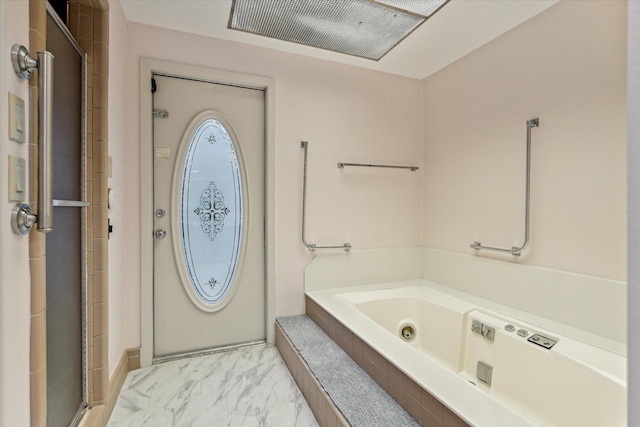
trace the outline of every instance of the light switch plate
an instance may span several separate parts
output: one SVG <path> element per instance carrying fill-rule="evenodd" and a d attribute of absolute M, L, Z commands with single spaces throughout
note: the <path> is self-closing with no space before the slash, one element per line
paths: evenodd
<path fill-rule="evenodd" d="M 27 187 L 26 176 L 26 159 L 9 155 L 9 201 L 16 202 L 22 202 L 26 200 Z"/>
<path fill-rule="evenodd" d="M 25 101 L 12 93 L 9 92 L 9 138 L 15 141 L 22 143 L 26 142 L 26 126 L 27 128 Z"/>

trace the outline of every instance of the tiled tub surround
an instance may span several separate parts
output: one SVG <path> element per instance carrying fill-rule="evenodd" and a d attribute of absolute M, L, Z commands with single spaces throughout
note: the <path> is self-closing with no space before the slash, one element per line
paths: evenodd
<path fill-rule="evenodd" d="M 340 411 L 333 403 L 297 351 L 278 323 L 276 323 L 275 332 L 275 345 L 288 369 L 307 402 L 320 427 L 347 427 L 349 424 Z"/>
<path fill-rule="evenodd" d="M 308 397 L 316 408 L 314 412 L 321 426 L 333 424 L 323 419 L 327 415 L 320 408 L 325 402 L 332 408 L 337 407 L 347 421 L 348 425 L 359 427 L 419 427 L 418 423 L 387 393 L 341 348 L 306 315 L 277 318 L 277 326 L 287 339 L 286 344 L 292 344 L 294 356 L 300 356 L 305 366 L 311 372 L 310 387 L 318 389 L 318 402 L 314 400 L 311 392 Z"/>
<path fill-rule="evenodd" d="M 446 288 L 424 280 L 307 292 L 307 314 L 412 415 L 424 425 L 467 425 L 453 411 L 473 426 L 495 425 L 496 421 L 508 426 L 561 425 L 626 425 L 626 358 L 501 314 L 478 305 L 472 296 L 467 299 L 456 298 L 443 292 Z M 560 339 L 551 350 L 544 349 L 505 329 L 507 324 L 546 336 Z M 475 378 L 478 360 L 493 366 L 492 385 L 488 387 Z M 474 319 L 496 328 L 493 342 L 471 331 L 471 323 Z M 412 343 L 405 343 L 399 336 L 399 325 L 412 322 L 418 332 Z"/>

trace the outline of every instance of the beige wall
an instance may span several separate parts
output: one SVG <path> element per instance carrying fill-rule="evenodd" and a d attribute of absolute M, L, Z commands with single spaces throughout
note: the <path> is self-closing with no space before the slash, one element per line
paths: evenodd
<path fill-rule="evenodd" d="M 561 2 L 434 75 L 424 81 L 424 151 L 423 242 L 427 247 L 472 254 L 469 246 L 474 240 L 493 246 L 519 246 L 524 240 L 524 204 L 526 120 L 539 116 L 540 127 L 532 131 L 531 210 L 531 238 L 529 247 L 520 258 L 483 252 L 481 256 L 489 256 L 521 263 L 617 280 L 626 279 L 626 2 Z"/>
<path fill-rule="evenodd" d="M 126 88 L 126 135 L 124 165 L 126 188 L 123 202 L 127 205 L 128 219 L 124 225 L 124 235 L 129 236 L 125 250 L 125 343 L 127 347 L 140 345 L 140 249 L 139 245 L 140 173 L 138 91 L 139 59 L 145 57 L 276 78 L 276 165 L 276 195 L 276 311 L 279 316 L 304 312 L 303 271 L 313 256 L 300 243 L 302 187 L 302 159 L 301 140 L 309 140 L 308 239 L 317 244 L 341 244 L 348 241 L 356 248 L 419 246 L 421 173 L 378 171 L 338 170 L 336 164 L 340 161 L 401 164 L 411 164 L 422 159 L 422 120 L 421 85 L 419 81 L 250 46 L 130 23 L 128 39 L 128 82 Z"/>
<path fill-rule="evenodd" d="M 640 249 L 640 197 L 640 171 L 637 166 L 640 162 L 640 4 L 636 2 L 629 2 L 628 37 L 629 42 L 628 51 L 628 101 L 629 109 L 628 113 L 629 121 L 629 174 L 628 178 L 629 188 L 629 253 L 637 253 Z M 629 333 L 629 366 L 636 366 L 640 360 L 640 312 L 638 308 L 640 304 L 640 263 L 636 257 L 629 257 L 629 288 L 628 292 L 629 304 L 628 317 Z M 640 423 L 640 389 L 639 385 L 640 373 L 635 369 L 630 369 L 629 374 L 629 425 L 636 425 Z"/>
<path fill-rule="evenodd" d="M 108 358 L 109 364 L 109 375 L 111 376 L 124 349 L 124 336 L 126 328 L 124 322 L 124 261 L 126 242 L 123 225 L 125 218 L 126 207 L 123 201 L 125 188 L 124 171 L 125 113 L 126 98 L 125 85 L 127 76 L 126 65 L 127 41 L 127 23 L 120 2 L 111 0 L 109 4 L 109 82 L 108 105 L 109 117 L 108 124 L 109 146 L 108 150 L 112 160 L 112 173 L 107 185 L 115 191 L 116 201 L 115 207 L 110 209 L 108 213 L 114 230 L 109 239 L 109 350 Z"/>
<path fill-rule="evenodd" d="M 29 3 L 25 1 L 0 1 L 0 45 L 2 49 L 0 57 L 0 426 L 25 425 L 25 420 L 29 420 L 29 388 L 30 286 L 28 237 L 14 235 L 10 226 L 10 212 L 15 203 L 8 200 L 8 154 L 28 159 L 28 143 L 21 144 L 8 140 L 7 119 L 8 92 L 12 92 L 25 100 L 28 109 L 28 82 L 15 75 L 10 59 L 10 49 L 15 42 L 29 47 Z"/>

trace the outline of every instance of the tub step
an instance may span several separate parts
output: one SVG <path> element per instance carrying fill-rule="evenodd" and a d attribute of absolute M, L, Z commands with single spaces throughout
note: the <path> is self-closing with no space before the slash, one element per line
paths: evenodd
<path fill-rule="evenodd" d="M 383 427 L 420 426 L 417 422 L 326 334 L 306 315 L 278 318 L 277 323 L 297 352 L 304 361 L 320 386 L 349 424 L 355 427 L 361 426 L 365 427 L 376 426 Z M 313 408 L 318 405 L 314 402 L 309 402 L 314 414 L 323 412 Z M 330 425 L 333 423 L 318 419 L 320 425 Z M 282 355 L 286 362 L 288 357 Z"/>

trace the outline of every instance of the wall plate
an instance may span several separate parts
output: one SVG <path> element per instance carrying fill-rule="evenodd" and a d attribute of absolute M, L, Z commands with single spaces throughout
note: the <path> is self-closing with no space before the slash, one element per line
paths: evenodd
<path fill-rule="evenodd" d="M 22 202 L 26 200 L 27 187 L 26 176 L 26 159 L 9 155 L 9 174 L 8 178 L 9 188 L 9 201 Z"/>
<path fill-rule="evenodd" d="M 26 126 L 27 128 L 25 101 L 17 96 L 9 92 L 9 138 L 15 141 L 22 143 L 26 142 Z"/>

